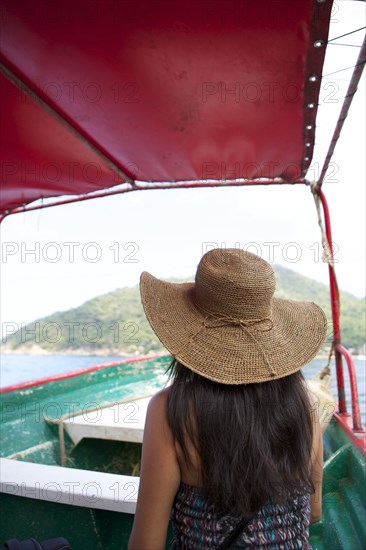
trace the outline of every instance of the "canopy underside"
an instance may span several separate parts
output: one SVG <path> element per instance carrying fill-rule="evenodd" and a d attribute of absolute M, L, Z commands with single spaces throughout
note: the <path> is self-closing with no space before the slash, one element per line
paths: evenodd
<path fill-rule="evenodd" d="M 2 214 L 41 198 L 77 195 L 103 190 L 125 183 L 129 189 L 141 188 L 133 182 L 163 182 L 174 187 L 174 182 L 199 182 L 252 181 L 293 182 L 302 181 L 312 158 L 318 97 L 332 2 L 314 0 L 290 1 L 194 0 L 80 0 L 76 3 L 62 0 L 2 0 L 3 28 L 1 42 L 1 116 L 2 120 L 1 159 Z"/>

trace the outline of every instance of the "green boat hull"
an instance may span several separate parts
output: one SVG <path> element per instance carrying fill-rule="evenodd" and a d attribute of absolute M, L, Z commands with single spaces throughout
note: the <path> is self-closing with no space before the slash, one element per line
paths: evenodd
<path fill-rule="evenodd" d="M 333 418 L 323 436 L 324 454 L 322 509 L 322 520 L 310 526 L 310 541 L 314 550 L 361 550 L 366 548 L 366 459 L 358 448 L 352 444 L 338 423 Z"/>
<path fill-rule="evenodd" d="M 157 359 L 108 367 L 23 389 L 18 389 L 2 394 L 1 405 L 2 431 L 1 457 L 53 466 L 61 464 L 61 457 L 58 424 L 60 417 L 68 412 L 72 402 L 75 410 L 91 408 L 96 403 L 103 406 L 126 399 L 132 399 L 157 391 L 164 383 L 163 373 L 169 362 L 169 357 L 162 357 Z M 133 514 L 101 509 L 71 505 L 1 492 L 0 497 L 0 544 L 10 538 L 25 539 L 31 537 L 40 540 L 61 536 L 67 538 L 74 550 L 98 549 L 105 550 L 120 550 L 126 548 L 133 521 Z M 310 540 L 314 550 L 363 550 L 366 546 L 366 479 L 365 458 L 357 447 L 353 445 L 337 421 L 333 417 L 323 437 L 324 446 L 323 519 L 310 527 Z M 76 447 L 65 433 L 66 467 L 125 475 L 138 475 L 138 468 L 141 452 L 141 444 L 99 439 L 83 439 Z"/>
<path fill-rule="evenodd" d="M 32 537 L 39 541 L 45 540 L 59 536 L 65 537 L 69 542 L 73 550 L 119 550 L 126 549 L 133 522 L 133 515 L 95 509 L 78 507 L 57 503 L 52 503 L 33 499 L 1 494 L 1 516 L 2 526 L 0 531 L 1 541 L 16 537 L 17 539 L 22 540 Z"/>

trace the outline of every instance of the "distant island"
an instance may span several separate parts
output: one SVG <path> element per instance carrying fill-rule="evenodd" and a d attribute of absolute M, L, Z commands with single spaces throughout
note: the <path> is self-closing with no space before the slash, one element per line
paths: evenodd
<path fill-rule="evenodd" d="M 138 286 L 118 289 L 90 300 L 76 308 L 56 313 L 30 323 L 6 338 L 2 346 L 3 353 L 26 354 L 63 354 L 86 355 L 136 355 L 160 352 L 164 349 L 148 324 L 141 304 Z M 328 337 L 325 348 L 330 346 L 331 338 L 331 319 L 329 291 L 327 286 L 281 266 L 275 265 L 277 288 L 275 296 L 296 300 L 311 300 L 322 306 L 328 317 L 329 324 Z M 346 292 L 341 292 L 342 343 L 353 353 L 365 353 L 365 299 L 360 299 Z"/>

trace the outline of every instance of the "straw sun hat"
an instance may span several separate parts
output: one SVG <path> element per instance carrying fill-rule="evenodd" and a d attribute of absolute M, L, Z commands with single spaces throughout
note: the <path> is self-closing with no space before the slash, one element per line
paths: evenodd
<path fill-rule="evenodd" d="M 312 302 L 296 301 L 274 298 L 275 276 L 271 265 L 256 255 L 237 249 L 214 249 L 205 254 L 198 265 L 194 283 L 179 284 L 162 281 L 145 272 L 141 274 L 140 287 L 142 301 L 147 318 L 158 338 L 177 360 L 193 371 L 211 380 L 225 384 L 257 383 L 277 379 L 294 373 L 315 357 L 326 337 L 327 322 L 325 314 L 319 306 Z"/>

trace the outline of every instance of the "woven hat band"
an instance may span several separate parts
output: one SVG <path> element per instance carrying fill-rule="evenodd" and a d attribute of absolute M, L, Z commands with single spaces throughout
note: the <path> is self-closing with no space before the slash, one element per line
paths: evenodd
<path fill-rule="evenodd" d="M 203 322 L 203 323 L 206 328 L 214 328 L 224 326 L 239 326 L 246 330 L 251 328 L 263 332 L 267 332 L 273 329 L 273 321 L 269 317 L 260 319 L 241 319 L 232 317 L 222 314 L 216 314 L 212 312 L 206 312 L 207 314 Z"/>
<path fill-rule="evenodd" d="M 272 330 L 274 325 L 272 319 L 268 318 L 258 319 L 242 319 L 231 317 L 225 314 L 218 313 L 200 308 L 195 303 L 195 305 L 201 312 L 205 314 L 205 318 L 203 320 L 203 326 L 207 329 L 212 329 L 230 326 L 241 328 L 257 346 L 259 352 L 263 357 L 264 362 L 268 369 L 271 377 L 277 376 L 277 372 L 275 368 L 273 368 L 266 352 L 254 334 L 256 331 L 263 332 L 267 332 Z M 190 341 L 192 342 L 196 335 L 193 335 Z M 199 335 L 202 331 L 202 327 L 197 333 Z"/>

